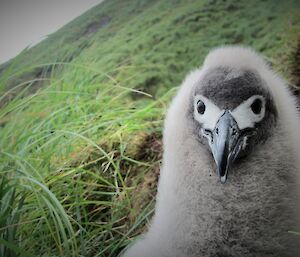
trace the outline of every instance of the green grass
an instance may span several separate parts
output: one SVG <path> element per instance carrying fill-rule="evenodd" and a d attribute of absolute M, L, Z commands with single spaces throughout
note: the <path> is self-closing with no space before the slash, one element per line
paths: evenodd
<path fill-rule="evenodd" d="M 144 230 L 153 213 L 157 176 L 162 151 L 161 138 L 164 115 L 170 101 L 186 72 L 199 66 L 210 49 L 223 44 L 247 44 L 264 53 L 275 69 L 292 82 L 293 56 L 296 50 L 300 27 L 300 1 L 242 1 L 237 4 L 232 1 L 145 1 L 137 0 L 125 1 L 109 0 L 91 10 L 64 27 L 37 46 L 23 52 L 8 65 L 0 74 L 0 256 L 116 256 L 130 242 Z"/>
<path fill-rule="evenodd" d="M 168 93 L 160 99 L 141 102 L 129 101 L 128 96 L 133 90 L 109 80 L 106 84 L 85 83 L 83 87 L 68 84 L 64 81 L 65 77 L 58 79 L 53 78 L 50 85 L 30 96 L 16 98 L 0 111 L 1 118 L 7 118 L 1 139 L 1 171 L 4 178 L 17 180 L 19 194 L 26 196 L 22 212 L 22 224 L 19 228 L 22 246 L 32 253 L 46 253 L 64 256 L 94 256 L 98 253 L 102 256 L 118 251 L 128 240 L 127 229 L 146 222 L 148 212 L 152 212 L 153 202 L 149 207 L 147 203 L 140 203 L 144 214 L 140 218 L 139 213 L 133 214 L 132 220 L 127 219 L 132 207 L 136 186 L 145 173 L 157 166 L 157 160 L 148 164 L 136 157 L 138 153 L 130 143 L 133 138 L 142 133 L 160 132 L 163 117 L 164 103 L 171 97 Z M 78 72 L 97 73 L 88 67 L 67 64 L 72 66 L 73 77 Z M 134 175 L 135 181 L 130 181 Z M 140 135 L 142 141 L 145 137 Z"/>

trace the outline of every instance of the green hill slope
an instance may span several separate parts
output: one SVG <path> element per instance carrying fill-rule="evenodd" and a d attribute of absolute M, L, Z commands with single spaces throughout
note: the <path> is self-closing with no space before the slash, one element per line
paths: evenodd
<path fill-rule="evenodd" d="M 25 50 L 7 64 L 0 67 L 0 256 L 115 256 L 129 243 L 144 230 L 153 213 L 154 200 L 161 156 L 161 135 L 164 116 L 169 102 L 186 73 L 191 69 L 199 66 L 210 49 L 223 44 L 243 44 L 251 46 L 266 56 L 275 69 L 292 84 L 299 83 L 299 58 L 300 2 L 296 0 L 234 1 L 230 0 L 174 1 L 109 0 L 85 13 L 34 47 Z"/>

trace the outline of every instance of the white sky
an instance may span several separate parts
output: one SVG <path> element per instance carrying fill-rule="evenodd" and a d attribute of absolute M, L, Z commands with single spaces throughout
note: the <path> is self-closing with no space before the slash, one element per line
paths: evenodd
<path fill-rule="evenodd" d="M 93 6 L 102 2 L 104 0 L 0 0 L 0 64 L 14 57 L 25 48 L 31 44 L 38 42 L 43 37 L 54 32 L 64 25 L 89 9 Z"/>

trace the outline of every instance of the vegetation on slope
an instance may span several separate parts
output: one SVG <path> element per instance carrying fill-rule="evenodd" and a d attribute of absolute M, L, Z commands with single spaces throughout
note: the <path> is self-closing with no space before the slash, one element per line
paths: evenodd
<path fill-rule="evenodd" d="M 129 243 L 144 230 L 153 213 L 154 199 L 162 151 L 161 136 L 164 115 L 170 100 L 184 76 L 191 69 L 199 66 L 210 49 L 223 44 L 242 44 L 249 45 L 266 55 L 270 63 L 292 83 L 296 83 L 294 56 L 297 52 L 297 41 L 300 29 L 300 5 L 298 0 L 279 1 L 269 0 L 240 1 L 224 0 L 181 1 L 109 0 L 94 8 L 53 34 L 49 38 L 32 48 L 25 50 L 18 56 L 0 69 L 0 256 L 115 256 Z"/>

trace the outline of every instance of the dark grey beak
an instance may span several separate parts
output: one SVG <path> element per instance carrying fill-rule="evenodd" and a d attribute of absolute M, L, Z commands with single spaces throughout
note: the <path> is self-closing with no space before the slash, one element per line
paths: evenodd
<path fill-rule="evenodd" d="M 238 155 L 242 147 L 243 143 L 243 138 L 244 138 L 243 134 L 238 127 L 237 123 L 233 117 L 227 109 L 220 118 L 217 123 L 213 131 L 211 132 L 209 144 L 215 161 L 217 166 L 217 170 L 220 178 L 221 183 L 225 183 L 227 178 L 228 171 L 230 167 Z"/>

